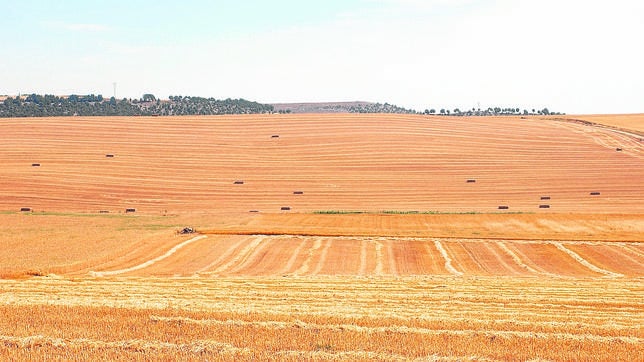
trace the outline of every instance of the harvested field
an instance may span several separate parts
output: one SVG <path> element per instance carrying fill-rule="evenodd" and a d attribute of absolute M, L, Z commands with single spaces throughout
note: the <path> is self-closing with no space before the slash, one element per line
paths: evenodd
<path fill-rule="evenodd" d="M 180 117 L 60 118 L 0 119 L 3 141 L 0 147 L 3 181 L 0 185 L 0 205 L 10 211 L 27 205 L 36 211 L 93 212 L 108 210 L 115 212 L 131 208 L 150 214 L 201 212 L 276 212 L 283 206 L 290 206 L 292 212 L 308 212 L 320 210 L 495 212 L 498 205 L 507 205 L 512 212 L 570 212 L 601 213 L 644 212 L 644 145 L 636 138 L 601 128 L 552 120 L 536 119 L 521 120 L 517 117 L 430 117 L 407 115 L 298 114 L 277 115 Z M 539 209 L 537 199 L 544 194 L 551 195 L 550 210 Z M 36 159 L 47 167 L 36 170 L 28 166 Z M 588 198 L 589 191 L 601 191 L 601 198 Z M 277 130 L 280 136 L 278 143 L 268 137 Z M 233 180 L 244 180 L 244 186 L 233 187 Z M 117 154 L 115 158 L 105 158 L 106 152 Z M 303 191 L 303 195 L 293 195 L 293 190 Z M 615 147 L 622 147 L 624 152 L 616 153 Z M 476 179 L 476 183 L 465 183 L 466 179 Z"/>
<path fill-rule="evenodd" d="M 5 360 L 155 360 L 437 360 L 644 360 L 644 287 L 644 151 L 634 134 L 579 122 L 512 117 L 450 118 L 401 115 L 297 115 L 208 117 L 0 119 L 3 142 L 0 146 L 0 309 L 0 359 Z M 546 194 L 551 208 L 538 208 Z M 34 159 L 47 167 L 31 167 Z M 180 234 L 187 227 L 197 233 Z"/>
<path fill-rule="evenodd" d="M 484 277 L 462 278 L 433 276 L 421 278 L 353 278 L 313 277 L 248 279 L 240 278 L 69 280 L 47 278 L 18 281 L 0 281 L 0 310 L 5 317 L 0 321 L 0 355 L 5 359 L 41 359 L 51 355 L 103 360 L 178 358 L 185 360 L 249 360 L 266 359 L 303 360 L 406 360 L 418 358 L 436 360 L 639 360 L 643 353 L 641 281 L 629 279 L 607 283 L 601 280 Z"/>
<path fill-rule="evenodd" d="M 619 114 L 611 115 L 597 114 L 595 115 L 567 115 L 563 117 L 559 116 L 552 116 L 547 118 L 555 119 L 560 118 L 575 120 L 579 120 L 587 122 L 591 122 L 596 124 L 603 125 L 637 133 L 644 134 L 644 114 Z"/>
<path fill-rule="evenodd" d="M 104 214 L 0 214 L 0 223 L 4 226 L 0 234 L 5 250 L 0 256 L 0 276 L 61 274 L 79 276 L 92 272 L 134 276 L 216 276 L 341 275 L 439 275 L 452 273 L 445 265 L 445 258 L 435 243 L 440 242 L 457 272 L 466 275 L 510 275 L 601 276 L 605 275 L 585 265 L 559 247 L 557 243 L 584 258 L 589 253 L 598 254 L 587 262 L 609 272 L 643 277 L 644 233 L 641 217 L 622 215 L 567 215 L 549 214 L 509 215 L 381 215 L 369 214 L 347 215 L 265 214 L 228 216 L 140 216 Z M 201 235 L 176 233 L 189 222 L 201 231 Z"/>
<path fill-rule="evenodd" d="M 641 276 L 644 263 L 644 255 L 638 253 L 632 249 L 633 245 L 623 244 L 617 244 L 618 248 L 614 248 L 615 245 L 579 243 L 565 246 L 592 264 L 602 269 L 613 271 L 622 275 L 631 276 Z"/>

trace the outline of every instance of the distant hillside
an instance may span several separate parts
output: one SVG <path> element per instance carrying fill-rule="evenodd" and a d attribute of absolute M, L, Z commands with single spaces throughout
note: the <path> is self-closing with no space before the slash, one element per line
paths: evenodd
<path fill-rule="evenodd" d="M 329 102 L 307 103 L 276 103 L 272 104 L 274 112 L 281 113 L 417 113 L 414 111 L 386 103 L 383 104 L 359 101 L 351 102 Z"/>

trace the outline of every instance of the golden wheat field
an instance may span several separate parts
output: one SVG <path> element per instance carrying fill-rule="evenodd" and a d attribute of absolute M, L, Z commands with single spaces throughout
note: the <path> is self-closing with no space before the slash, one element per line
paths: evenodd
<path fill-rule="evenodd" d="M 644 124 L 644 116 L 488 117 L 431 117 L 412 115 L 301 114 L 185 117 L 136 117 L 0 119 L 0 310 L 0 359 L 7 360 L 211 360 L 477 361 L 644 360 L 644 144 L 637 133 Z M 177 232 L 188 225 L 198 232 L 184 235 Z"/>

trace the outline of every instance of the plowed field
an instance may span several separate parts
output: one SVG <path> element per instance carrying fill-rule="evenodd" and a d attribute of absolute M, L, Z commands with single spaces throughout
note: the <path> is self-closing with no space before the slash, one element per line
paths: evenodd
<path fill-rule="evenodd" d="M 560 119 L 478 118 L 335 114 L 274 116 L 0 119 L 0 315 L 0 360 L 347 360 L 493 361 L 498 360 L 644 360 L 644 143 L 631 132 Z M 178 234 L 186 225 L 197 229 L 197 234 Z M 640 118 L 624 117 L 629 123 L 636 124 Z"/>

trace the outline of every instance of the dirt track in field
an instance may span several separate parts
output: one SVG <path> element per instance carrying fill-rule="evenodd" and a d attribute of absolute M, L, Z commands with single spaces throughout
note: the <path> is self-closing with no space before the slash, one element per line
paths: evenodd
<path fill-rule="evenodd" d="M 636 133 L 640 135 L 644 135 L 644 114 L 598 114 L 592 115 L 560 115 L 544 117 L 550 119 L 563 119 L 571 121 L 578 121 L 589 122 L 598 125 L 611 127 L 618 130 L 622 130 L 628 132 Z"/>
<path fill-rule="evenodd" d="M 0 204 L 3 210 L 15 211 L 27 206 L 37 211 L 122 212 L 127 208 L 150 214 L 201 212 L 280 212 L 282 207 L 289 207 L 291 212 L 309 212 L 319 210 L 497 212 L 499 206 L 508 206 L 510 212 L 644 213 L 644 151 L 640 140 L 604 129 L 560 121 L 506 117 L 489 118 L 431 117 L 404 115 L 263 115 L 245 116 L 0 119 L 0 131 L 4 138 L 0 146 Z"/>

